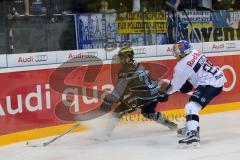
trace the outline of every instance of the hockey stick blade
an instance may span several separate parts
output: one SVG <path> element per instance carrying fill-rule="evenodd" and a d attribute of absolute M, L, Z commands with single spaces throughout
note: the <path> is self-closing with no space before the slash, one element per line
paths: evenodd
<path fill-rule="evenodd" d="M 26 146 L 29 147 L 45 147 L 46 146 L 45 143 L 39 143 L 41 142 L 37 143 L 39 142 L 27 141 Z"/>

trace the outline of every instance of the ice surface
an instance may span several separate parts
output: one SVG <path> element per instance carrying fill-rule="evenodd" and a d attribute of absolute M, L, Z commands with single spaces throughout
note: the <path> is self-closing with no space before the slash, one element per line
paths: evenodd
<path fill-rule="evenodd" d="M 25 143 L 20 143 L 0 148 L 0 156 L 1 160 L 240 160 L 240 111 L 235 111 L 233 112 L 228 112 L 201 116 L 201 148 L 197 149 L 178 149 L 176 133 L 168 130 L 168 129 L 153 122 L 143 123 L 130 123 L 118 126 L 115 130 L 111 139 L 106 142 L 97 142 L 92 139 L 94 134 L 90 131 L 71 134 L 64 137 L 60 140 L 47 147 L 33 148 L 25 147 Z M 39 141 L 43 141 L 48 139 L 42 139 Z"/>

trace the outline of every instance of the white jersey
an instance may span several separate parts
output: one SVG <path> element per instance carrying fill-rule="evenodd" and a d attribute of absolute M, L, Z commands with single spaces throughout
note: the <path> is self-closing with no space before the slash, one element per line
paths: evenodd
<path fill-rule="evenodd" d="M 169 94 L 175 93 L 177 91 L 184 85 L 187 80 L 192 84 L 194 88 L 196 88 L 201 85 L 209 85 L 215 87 L 223 87 L 224 83 L 226 83 L 227 82 L 223 72 L 218 68 L 220 67 L 213 66 L 213 65 L 207 58 L 207 57 L 197 50 L 192 50 L 189 54 L 180 60 L 175 67 L 173 75 L 173 79 L 171 81 L 171 88 L 166 92 Z"/>

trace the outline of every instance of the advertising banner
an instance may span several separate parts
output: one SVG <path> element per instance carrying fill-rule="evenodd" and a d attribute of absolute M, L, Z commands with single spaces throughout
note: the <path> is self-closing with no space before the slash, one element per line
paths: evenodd
<path fill-rule="evenodd" d="M 154 33 L 166 33 L 167 31 L 167 25 L 168 27 L 167 21 L 168 17 L 166 13 L 158 12 L 148 12 L 144 13 L 138 12 L 131 12 L 133 13 L 128 13 L 123 17 L 118 16 L 118 33 L 120 34 L 124 34 L 131 33 L 129 34 L 144 33 L 149 33 L 147 32 Z"/>
<path fill-rule="evenodd" d="M 169 28 L 169 38 L 174 40 L 177 41 L 181 39 L 185 39 L 190 41 L 193 42 L 210 42 L 225 41 L 229 41 L 240 40 L 239 19 L 239 11 L 233 12 L 226 11 L 224 10 L 212 12 L 206 11 L 198 11 L 188 10 L 190 11 L 183 12 L 179 12 L 173 16 L 170 16 L 168 20 Z M 176 29 L 177 27 L 177 33 L 175 34 Z"/>
<path fill-rule="evenodd" d="M 59 63 L 61 64 L 71 60 L 74 59 L 72 62 L 87 61 L 93 61 L 97 59 L 95 58 L 98 58 L 102 60 L 105 60 L 106 58 L 106 51 L 103 49 L 89 49 L 87 50 L 80 50 L 64 51 L 58 51 L 57 54 L 57 63 Z"/>
<path fill-rule="evenodd" d="M 235 29 L 230 27 L 222 28 L 216 28 L 212 27 L 202 26 L 201 28 L 197 28 L 191 29 L 193 28 L 188 28 L 187 33 L 188 31 L 188 37 L 192 37 L 190 36 L 193 35 L 204 42 L 210 42 L 225 41 L 229 41 L 240 40 L 240 31 L 239 29 Z"/>
<path fill-rule="evenodd" d="M 173 44 L 169 44 L 167 45 L 158 45 L 157 48 L 157 56 L 172 56 L 173 54 Z M 203 48 L 202 43 L 193 43 L 191 44 L 193 48 L 198 50 L 202 52 L 203 51 L 202 48 L 202 46 Z"/>
<path fill-rule="evenodd" d="M 167 24 L 166 15 L 160 15 L 157 13 L 151 13 L 144 15 L 149 18 L 147 19 L 151 18 L 151 20 L 145 20 L 145 30 L 138 28 L 136 33 L 130 33 L 125 29 L 123 28 L 125 24 L 132 25 L 126 20 L 119 20 L 119 25 L 117 19 L 117 14 L 113 13 L 114 14 L 87 14 L 76 14 L 76 30 L 78 49 L 89 49 L 104 48 L 106 44 L 110 42 L 119 44 L 130 40 L 133 46 L 153 45 L 158 44 L 167 43 L 167 38 L 161 33 L 157 33 L 162 30 L 163 24 L 165 29 L 164 33 L 166 33 L 167 28 Z M 121 30 L 125 32 L 124 34 L 119 34 L 119 27 L 122 23 Z M 141 17 L 137 17 L 141 19 L 139 23 L 142 25 L 144 20 Z M 162 18 L 162 16 L 166 20 L 154 19 L 157 18 Z M 132 14 L 135 15 L 135 13 L 129 13 L 128 15 Z M 137 16 L 140 13 L 136 13 Z M 129 27 L 134 27 L 133 25 Z M 135 30 L 136 28 L 137 26 L 135 26 Z"/>
<path fill-rule="evenodd" d="M 222 28 L 229 27 L 229 24 L 230 12 L 223 10 L 218 11 L 212 12 L 211 16 L 211 20 L 214 26 L 214 27 L 218 28 Z"/>
<path fill-rule="evenodd" d="M 105 91 L 112 91 L 114 87 L 115 82 L 120 67 L 115 64 L 106 64 L 94 66 L 81 66 L 81 64 L 73 68 L 52 68 L 41 70 L 25 70 L 21 72 L 1 73 L 0 80 L 1 97 L 0 100 L 0 126 L 5 129 L 0 131 L 0 135 L 8 134 L 31 129 L 59 125 L 59 124 L 68 123 L 56 116 L 56 107 L 60 102 L 69 98 L 74 102 L 71 109 L 75 112 L 85 112 L 93 109 L 97 107 L 102 103 L 101 99 L 104 95 Z M 213 100 L 211 104 L 219 104 L 236 102 L 240 100 L 239 94 L 240 82 L 239 78 L 240 76 L 238 71 L 240 67 L 239 61 L 240 57 L 239 55 L 232 55 L 230 56 L 225 56 L 209 57 L 212 62 L 223 70 L 228 81 L 224 87 L 224 91 L 220 96 Z M 151 76 L 156 80 L 166 79 L 171 80 L 173 69 L 176 63 L 176 60 L 170 59 L 162 60 L 155 58 L 145 59 L 147 60 L 141 63 L 148 69 Z M 158 110 L 165 111 L 163 110 L 181 109 L 188 100 L 189 95 L 177 93 L 170 96 L 168 102 L 158 104 Z"/>
<path fill-rule="evenodd" d="M 104 48 L 104 44 L 108 41 L 115 40 L 117 39 L 116 30 L 117 32 L 117 25 L 116 21 L 117 15 L 115 14 L 92 14 L 88 13 L 90 14 L 77 14 L 76 17 L 76 31 L 78 43 L 78 49 L 89 49 Z"/>
<path fill-rule="evenodd" d="M 204 42 L 203 44 L 204 48 L 203 46 L 203 52 L 206 53 L 210 52 L 213 53 L 228 51 L 235 51 L 240 50 L 240 41 L 222 41 L 220 42 Z"/>
<path fill-rule="evenodd" d="M 135 55 L 136 58 L 151 57 L 155 57 L 157 56 L 156 49 L 157 49 L 155 45 L 151 45 L 153 46 L 136 46 L 132 47 L 134 51 Z M 118 53 L 118 52 L 120 49 L 118 48 L 110 52 L 105 53 L 107 54 L 107 59 L 114 59 L 114 55 L 116 57 Z"/>
<path fill-rule="evenodd" d="M 201 25 L 206 24 L 210 24 L 211 22 L 211 12 L 209 11 L 192 11 L 188 10 L 185 12 L 179 12 L 180 19 L 182 23 L 189 24 L 190 21 L 194 26 L 195 26 L 199 25 L 197 26 L 201 27 Z"/>
<path fill-rule="evenodd" d="M 13 67 L 26 66 L 39 65 L 52 64 L 56 64 L 56 52 L 39 52 L 37 53 L 33 53 L 15 54 L 11 54 L 7 55 L 7 59 L 8 67 Z"/>

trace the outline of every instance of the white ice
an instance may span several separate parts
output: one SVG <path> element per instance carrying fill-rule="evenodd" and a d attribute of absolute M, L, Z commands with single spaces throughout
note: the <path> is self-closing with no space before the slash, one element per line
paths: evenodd
<path fill-rule="evenodd" d="M 232 111 L 234 112 L 229 112 L 207 115 L 201 116 L 201 147 L 198 149 L 178 149 L 176 133 L 170 131 L 166 128 L 154 123 L 155 122 L 131 124 L 131 123 L 118 126 L 114 132 L 112 138 L 106 142 L 97 142 L 92 139 L 93 135 L 91 131 L 77 133 L 68 135 L 55 143 L 46 147 L 36 148 L 30 148 L 25 146 L 25 143 L 20 143 L 0 148 L 0 159 L 3 160 L 240 160 L 240 111 Z M 48 140 L 49 138 L 45 139 L 41 139 L 40 141 Z"/>

